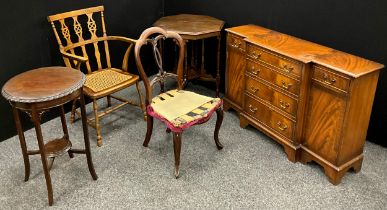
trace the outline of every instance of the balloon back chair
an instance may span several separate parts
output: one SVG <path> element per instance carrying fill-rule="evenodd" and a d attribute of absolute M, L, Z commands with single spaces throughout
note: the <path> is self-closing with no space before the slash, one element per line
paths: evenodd
<path fill-rule="evenodd" d="M 223 120 L 223 113 L 222 100 L 219 98 L 213 98 L 205 96 L 189 91 L 183 90 L 183 70 L 184 50 L 185 44 L 182 38 L 176 32 L 169 32 L 157 27 L 153 27 L 145 30 L 137 41 L 135 47 L 135 57 L 137 66 L 145 87 L 146 93 L 145 101 L 147 117 L 147 130 L 143 146 L 147 147 L 151 137 L 153 126 L 153 119 L 155 118 L 165 123 L 167 127 L 167 132 L 173 132 L 173 139 L 175 163 L 175 177 L 178 178 L 179 174 L 180 155 L 182 134 L 184 130 L 194 125 L 203 123 L 208 121 L 214 112 L 218 114 L 214 134 L 214 138 L 216 145 L 219 150 L 223 148 L 218 138 L 219 130 Z M 162 59 L 158 46 L 161 41 L 166 39 L 173 39 L 178 48 L 177 74 L 169 73 L 163 70 Z M 150 82 L 145 72 L 141 60 L 140 53 L 142 46 L 150 44 L 153 50 L 153 54 L 159 71 L 155 77 Z M 164 83 L 168 77 L 177 79 L 177 88 L 164 92 Z M 152 96 L 154 84 L 160 84 L 160 95 Z"/>
<path fill-rule="evenodd" d="M 85 68 L 86 76 L 86 82 L 83 88 L 86 96 L 92 99 L 93 105 L 94 118 L 89 118 L 87 121 L 90 126 L 96 129 L 97 135 L 97 145 L 102 146 L 102 140 L 100 122 L 100 118 L 127 104 L 138 106 L 143 110 L 144 119 L 146 115 L 144 106 L 138 83 L 140 76 L 128 73 L 128 58 L 136 40 L 124 37 L 116 36 L 107 36 L 106 28 L 104 20 L 104 6 L 98 6 L 49 16 L 48 20 L 51 24 L 53 30 L 58 43 L 60 52 L 64 60 L 66 66 L 78 69 Z M 119 41 L 124 43 L 128 46 L 124 55 L 121 68 L 113 68 L 111 64 L 109 46 L 110 41 Z M 136 84 L 137 91 L 139 96 L 139 103 L 116 96 L 112 95 L 114 93 Z M 98 109 L 97 99 L 107 97 L 107 104 L 108 108 L 103 111 L 99 112 Z M 73 103 L 73 108 L 71 114 L 71 122 L 74 122 L 76 113 L 79 117 L 79 113 L 76 109 L 76 99 Z M 118 105 L 112 106 L 111 98 L 115 99 L 119 102 Z M 100 17 L 100 25 L 95 22 L 94 17 Z M 83 32 L 83 26 L 88 26 Z M 61 33 L 58 33 L 57 27 L 59 27 Z M 60 38 L 59 34 L 63 35 Z"/>

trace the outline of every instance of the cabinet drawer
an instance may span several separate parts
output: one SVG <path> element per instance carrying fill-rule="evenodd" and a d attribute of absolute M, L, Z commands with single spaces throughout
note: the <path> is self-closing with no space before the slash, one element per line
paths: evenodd
<path fill-rule="evenodd" d="M 292 93 L 296 95 L 300 94 L 299 93 L 300 87 L 299 82 L 293 79 L 287 77 L 280 74 L 277 74 L 275 78 L 275 79 L 274 83 L 279 87 L 282 89 Z"/>
<path fill-rule="evenodd" d="M 273 89 L 272 87 L 268 86 L 253 78 L 249 76 L 246 76 L 246 82 L 245 91 L 255 96 L 260 98 L 265 101 L 266 101 L 284 111 L 292 115 L 292 116 L 296 116 L 297 106 L 297 100 L 294 99 Z"/>
<path fill-rule="evenodd" d="M 287 74 L 291 74 L 297 76 L 301 76 L 301 72 L 303 64 L 295 60 L 282 56 L 279 55 L 273 52 L 266 50 L 262 48 L 248 43 L 247 46 L 247 55 L 251 58 L 255 60 L 258 60 L 271 65 L 279 69 L 282 73 Z"/>
<path fill-rule="evenodd" d="M 292 139 L 295 123 L 290 120 L 286 118 L 280 114 L 274 111 L 272 111 L 270 123 L 271 127 L 272 128 L 281 134 L 290 139 Z"/>
<path fill-rule="evenodd" d="M 256 80 L 249 76 L 246 76 L 246 82 L 245 91 L 255 96 L 260 98 L 265 101 L 272 103 L 272 102 L 274 98 L 274 90 L 270 87 Z"/>
<path fill-rule="evenodd" d="M 227 45 L 233 48 L 234 48 L 244 51 L 245 49 L 245 44 L 246 46 L 245 42 L 242 37 L 241 37 L 228 33 L 227 40 Z"/>
<path fill-rule="evenodd" d="M 286 118 L 272 109 L 268 107 L 260 102 L 254 99 L 247 94 L 245 94 L 245 113 L 249 115 L 258 121 L 262 124 L 274 131 L 284 136 L 290 140 L 292 139 L 295 123 L 292 121 Z"/>
<path fill-rule="evenodd" d="M 259 122 L 268 126 L 269 122 L 270 122 L 270 117 L 271 113 L 269 109 L 263 104 L 254 99 L 249 96 L 245 94 L 245 100 L 244 109 L 246 113 L 254 118 L 259 121 Z"/>
<path fill-rule="evenodd" d="M 257 63 L 250 61 L 252 60 L 247 60 L 247 67 L 246 71 L 252 75 L 263 79 L 269 82 L 273 83 L 273 82 L 275 79 L 276 73 L 274 72 L 270 69 Z"/>
<path fill-rule="evenodd" d="M 300 86 L 298 81 L 281 74 L 278 73 L 269 68 L 258 63 L 253 62 L 249 60 L 248 59 L 247 67 L 246 71 L 249 73 L 253 76 L 258 77 L 282 89 L 283 90 L 287 91 L 296 95 L 300 94 L 299 93 Z"/>
<path fill-rule="evenodd" d="M 272 104 L 282 110 L 290 114 L 295 117 L 297 112 L 298 104 L 297 100 L 294 99 L 279 92 L 275 91 L 274 94 L 274 98 Z"/>
<path fill-rule="evenodd" d="M 316 65 L 314 66 L 313 67 L 313 73 L 312 78 L 317 81 L 334 88 L 339 89 L 347 93 L 349 89 L 350 79 L 333 72 L 324 67 L 321 67 Z"/>

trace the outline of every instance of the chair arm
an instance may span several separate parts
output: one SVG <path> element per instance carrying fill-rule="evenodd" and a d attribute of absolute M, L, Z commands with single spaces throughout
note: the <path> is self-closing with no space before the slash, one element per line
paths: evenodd
<path fill-rule="evenodd" d="M 63 56 L 71 60 L 74 60 L 82 63 L 88 61 L 88 58 L 87 58 L 80 56 L 79 56 L 65 52 L 66 51 L 61 50 L 61 52 L 62 56 Z"/>
<path fill-rule="evenodd" d="M 79 56 L 65 52 L 64 50 L 60 50 L 61 53 L 63 57 L 64 57 L 70 60 L 67 60 L 65 59 L 66 66 L 72 67 L 71 63 L 73 63 L 68 61 L 75 61 L 73 62 L 74 64 L 76 69 L 80 70 L 80 65 L 83 63 L 88 61 L 88 58 L 87 58 L 80 56 Z"/>
<path fill-rule="evenodd" d="M 135 44 L 137 40 L 125 37 L 119 36 L 107 36 L 107 40 L 117 41 L 121 41 L 129 43 L 131 43 Z"/>

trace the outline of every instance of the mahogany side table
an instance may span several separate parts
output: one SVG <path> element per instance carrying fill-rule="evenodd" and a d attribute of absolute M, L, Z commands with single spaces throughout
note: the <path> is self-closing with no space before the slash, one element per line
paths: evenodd
<path fill-rule="evenodd" d="M 187 43 L 191 42 L 191 48 L 190 46 L 191 54 L 190 62 L 188 65 L 188 45 L 185 49 L 184 78 L 185 82 L 192 79 L 197 79 L 205 81 L 211 81 L 216 83 L 216 97 L 220 96 L 219 95 L 220 73 L 220 54 L 221 34 L 221 30 L 224 25 L 224 21 L 208 16 L 201 15 L 179 14 L 180 15 L 166 16 L 161 18 L 154 23 L 153 26 L 160 27 L 168 31 L 173 31 L 179 34 Z M 212 75 L 207 73 L 204 66 L 204 55 L 205 49 L 204 44 L 204 40 L 212 37 L 216 37 L 218 42 L 217 45 L 217 63 L 216 75 L 215 79 Z M 196 42 L 201 40 L 201 53 L 199 54 Z M 201 55 L 200 67 L 198 60 L 199 60 L 198 55 Z"/>
<path fill-rule="evenodd" d="M 28 181 L 30 174 L 30 168 L 29 155 L 33 155 L 40 154 L 47 186 L 48 196 L 48 200 L 50 207 L 53 203 L 53 193 L 50 174 L 49 172 L 53 163 L 55 157 L 67 152 L 71 159 L 74 153 L 85 154 L 87 159 L 88 168 L 91 175 L 94 180 L 98 178 L 93 165 L 90 149 L 88 130 L 86 122 L 85 104 L 82 87 L 85 81 L 85 77 L 83 73 L 75 69 L 64 67 L 45 67 L 24 72 L 10 79 L 2 88 L 2 94 L 11 104 L 17 131 L 19 138 L 23 156 L 25 168 L 25 181 Z M 64 113 L 63 104 L 64 104 L 79 97 L 85 147 L 84 149 L 71 149 L 72 145 L 69 136 Z M 42 114 L 52 108 L 59 109 L 63 132 L 63 137 L 48 141 L 44 143 L 40 122 Z M 20 111 L 26 112 L 30 117 L 35 128 L 39 150 L 28 150 L 26 143 L 22 126 L 20 119 Z"/>

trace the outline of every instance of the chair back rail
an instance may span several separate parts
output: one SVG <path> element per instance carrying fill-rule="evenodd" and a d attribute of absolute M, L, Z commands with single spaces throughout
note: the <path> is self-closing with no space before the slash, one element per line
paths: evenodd
<path fill-rule="evenodd" d="M 166 78 L 171 77 L 177 79 L 177 89 L 181 90 L 183 86 L 183 65 L 184 55 L 185 43 L 180 35 L 175 32 L 169 31 L 165 31 L 164 29 L 157 27 L 152 27 L 145 30 L 137 41 L 135 47 L 135 58 L 137 66 L 140 76 L 143 81 L 145 87 L 146 93 L 146 105 L 149 105 L 152 99 L 152 91 L 154 84 L 158 83 L 162 92 L 163 92 L 164 84 Z M 177 70 L 176 74 L 165 72 L 163 68 L 162 57 L 159 50 L 158 43 L 166 39 L 173 39 L 175 44 L 178 46 L 179 50 L 178 61 L 177 66 Z M 149 81 L 148 77 L 143 67 L 141 60 L 140 52 L 143 45 L 152 44 L 153 55 L 158 68 L 158 73 L 152 81 Z M 164 56 L 169 55 L 165 53 Z"/>
<path fill-rule="evenodd" d="M 79 47 L 81 48 L 82 56 L 88 60 L 85 62 L 88 73 L 91 73 L 92 69 L 90 65 L 89 59 L 89 55 L 87 54 L 86 45 L 92 44 L 94 48 L 94 56 L 98 66 L 98 70 L 101 70 L 103 68 L 101 60 L 101 55 L 99 47 L 97 42 L 103 41 L 105 50 L 106 64 L 107 68 L 111 68 L 110 54 L 109 49 L 107 36 L 105 23 L 104 18 L 104 6 L 93 7 L 84 9 L 67 12 L 49 16 L 47 19 L 50 22 L 60 49 L 71 54 L 76 55 L 75 48 Z M 102 32 L 102 37 L 98 37 L 97 32 L 97 26 L 96 22 L 93 17 L 94 13 L 100 13 L 101 18 Z M 88 31 L 91 37 L 85 40 L 84 34 L 85 36 L 79 17 L 82 16 L 86 16 L 87 20 L 86 24 Z M 74 66 L 80 65 L 75 61 L 71 62 L 67 57 L 63 57 L 65 63 L 67 67 L 72 67 L 72 62 Z M 77 42 L 73 42 L 71 35 L 71 31 L 75 33 L 77 38 Z M 58 31 L 56 24 L 60 26 L 60 33 Z M 62 39 L 67 43 L 63 44 Z M 72 26 L 67 25 L 70 23 Z M 63 37 L 61 38 L 59 34 Z"/>

